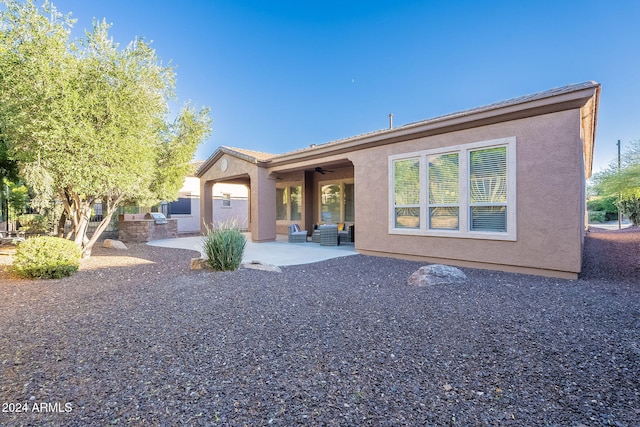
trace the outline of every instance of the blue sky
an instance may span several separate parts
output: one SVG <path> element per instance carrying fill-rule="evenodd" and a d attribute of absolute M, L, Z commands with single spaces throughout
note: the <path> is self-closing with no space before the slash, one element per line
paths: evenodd
<path fill-rule="evenodd" d="M 443 115 L 561 86 L 593 80 L 602 84 L 597 131 L 594 171 L 601 169 L 615 158 L 618 138 L 624 144 L 640 138 L 640 0 L 562 1 L 414 1 L 410 0 L 380 1 L 241 1 L 219 0 L 196 1 L 134 0 L 53 0 L 57 8 L 77 18 L 76 31 L 91 27 L 93 17 L 112 23 L 111 35 L 123 46 L 137 36 L 151 42 L 163 62 L 176 66 L 178 99 L 210 107 L 214 126 L 211 137 L 199 148 L 196 157 L 204 160 L 223 144 L 277 154 L 388 127 L 388 113 L 393 113 L 395 126 Z"/>

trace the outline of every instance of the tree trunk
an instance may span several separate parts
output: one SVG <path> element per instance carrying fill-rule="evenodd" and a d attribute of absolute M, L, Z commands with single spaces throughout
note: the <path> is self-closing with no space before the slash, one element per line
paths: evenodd
<path fill-rule="evenodd" d="M 107 211 L 107 214 L 103 218 L 94 232 L 91 238 L 87 240 L 82 250 L 83 258 L 89 258 L 94 244 L 106 229 L 111 221 L 112 217 L 115 212 L 115 208 Z"/>
<path fill-rule="evenodd" d="M 65 212 L 62 212 L 61 216 L 58 222 L 57 231 L 57 237 L 63 238 L 64 236 L 64 231 L 66 223 L 67 218 Z"/>

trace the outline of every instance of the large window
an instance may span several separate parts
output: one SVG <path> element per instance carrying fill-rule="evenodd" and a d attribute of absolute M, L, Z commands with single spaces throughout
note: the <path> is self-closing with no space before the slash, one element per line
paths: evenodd
<path fill-rule="evenodd" d="M 413 234 L 512 240 L 516 239 L 515 138 L 495 140 L 463 145 L 440 150 L 431 150 L 390 157 L 390 196 L 391 206 L 389 227 L 390 233 Z"/>
<path fill-rule="evenodd" d="M 276 219 L 283 221 L 300 221 L 302 218 L 302 185 L 286 184 L 276 188 Z"/>
<path fill-rule="evenodd" d="M 330 223 L 353 222 L 355 218 L 354 185 L 353 180 L 343 180 L 332 182 L 319 182 L 320 206 L 320 222 L 325 223 Z"/>

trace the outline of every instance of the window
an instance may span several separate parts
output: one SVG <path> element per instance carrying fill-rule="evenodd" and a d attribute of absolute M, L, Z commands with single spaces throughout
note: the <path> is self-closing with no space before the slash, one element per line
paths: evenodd
<path fill-rule="evenodd" d="M 440 150 L 431 150 L 390 157 L 390 211 L 389 232 L 393 233 L 510 240 L 516 240 L 515 192 L 515 137 L 456 146 Z"/>
<path fill-rule="evenodd" d="M 290 221 L 300 221 L 302 217 L 302 186 L 289 186 L 290 198 L 290 207 L 291 205 L 290 214 Z"/>
<path fill-rule="evenodd" d="M 222 196 L 222 207 L 231 207 L 231 197 L 230 193 L 223 193 Z"/>
<path fill-rule="evenodd" d="M 394 202 L 395 208 L 394 217 L 395 228 L 420 228 L 420 159 L 418 158 L 394 161 Z"/>
<path fill-rule="evenodd" d="M 285 184 L 285 186 L 279 187 L 276 188 L 276 220 L 289 221 L 300 221 L 302 218 L 302 185 L 297 185 Z"/>
<path fill-rule="evenodd" d="M 354 192 L 355 188 L 353 183 L 344 183 L 344 222 L 355 222 L 355 203 Z"/>
<path fill-rule="evenodd" d="M 276 188 L 276 220 L 287 220 L 288 204 L 288 199 L 287 188 Z"/>
<path fill-rule="evenodd" d="M 428 203 L 429 229 L 459 230 L 459 153 L 448 153 L 428 156 Z"/>
<path fill-rule="evenodd" d="M 353 222 L 355 218 L 355 210 L 354 185 L 352 180 L 343 180 L 332 182 L 319 182 L 320 206 L 320 213 L 319 217 L 321 222 L 326 223 L 330 223 Z"/>
<path fill-rule="evenodd" d="M 169 212 L 173 215 L 191 215 L 191 199 L 190 194 L 179 197 L 177 201 L 169 202 Z"/>
<path fill-rule="evenodd" d="M 507 232 L 507 179 L 506 146 L 470 151 L 469 203 L 471 223 L 469 228 L 473 231 L 488 231 Z"/>

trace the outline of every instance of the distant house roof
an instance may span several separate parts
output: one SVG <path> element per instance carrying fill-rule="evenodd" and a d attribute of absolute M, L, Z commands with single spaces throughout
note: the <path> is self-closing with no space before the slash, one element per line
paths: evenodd
<path fill-rule="evenodd" d="M 282 154 L 272 154 L 231 147 L 219 147 L 210 158 L 201 165 L 197 174 L 202 173 L 224 153 L 232 155 L 254 163 L 269 164 L 285 164 L 303 159 L 320 158 L 330 153 L 344 152 L 368 147 L 396 142 L 405 139 L 410 134 L 413 138 L 430 135 L 508 120 L 576 108 L 581 108 L 587 103 L 589 111 L 583 114 L 584 146 L 586 176 L 590 176 L 593 151 L 600 84 L 592 81 L 573 84 L 470 109 L 396 127 L 379 130 L 321 144 L 314 145 Z"/>

